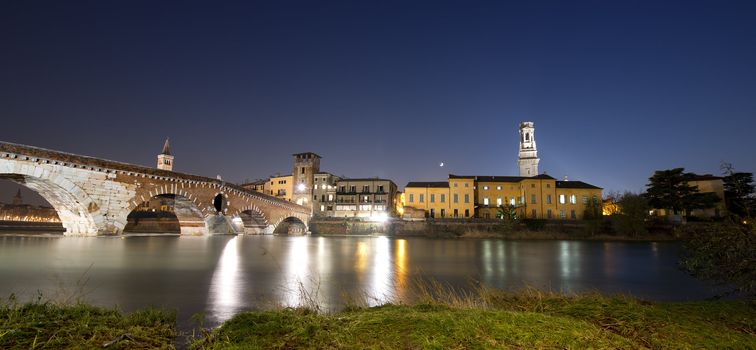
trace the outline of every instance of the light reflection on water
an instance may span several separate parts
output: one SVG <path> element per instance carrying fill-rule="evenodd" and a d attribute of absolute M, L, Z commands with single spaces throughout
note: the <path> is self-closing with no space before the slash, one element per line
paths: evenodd
<path fill-rule="evenodd" d="M 396 239 L 384 237 L 290 237 L 255 236 L 81 238 L 0 237 L 0 298 L 15 293 L 24 301 L 33 298 L 39 289 L 46 296 L 56 296 L 61 289 L 69 295 L 77 295 L 92 303 L 108 306 L 118 305 L 126 310 L 152 305 L 178 309 L 179 326 L 194 313 L 204 312 L 211 323 L 216 324 L 243 310 L 269 307 L 273 305 L 297 306 L 315 302 L 322 310 L 335 310 L 341 306 L 345 294 L 355 297 L 365 295 L 372 306 L 390 300 L 404 302 L 413 300 L 411 282 L 421 278 L 430 278 L 463 290 L 474 280 L 496 288 L 515 289 L 528 286 L 567 292 L 594 290 L 610 293 L 630 293 L 643 298 L 658 300 L 702 299 L 715 294 L 712 289 L 676 269 L 680 245 L 673 243 L 641 243 L 566 241 L 436 240 L 418 238 Z"/>

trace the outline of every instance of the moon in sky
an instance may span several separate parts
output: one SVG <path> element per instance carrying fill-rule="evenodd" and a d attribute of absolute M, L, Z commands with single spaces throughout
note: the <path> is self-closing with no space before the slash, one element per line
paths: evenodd
<path fill-rule="evenodd" d="M 444 166 L 444 162 L 441 162 L 439 166 L 442 167 Z"/>

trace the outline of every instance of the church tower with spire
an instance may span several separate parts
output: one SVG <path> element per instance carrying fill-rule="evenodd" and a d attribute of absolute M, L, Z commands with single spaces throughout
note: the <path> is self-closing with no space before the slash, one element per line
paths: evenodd
<path fill-rule="evenodd" d="M 165 142 L 161 153 L 157 157 L 157 169 L 172 171 L 173 165 L 174 156 L 172 156 L 170 152 L 169 139 L 167 138 Z"/>
<path fill-rule="evenodd" d="M 534 133 L 534 122 L 521 122 L 519 129 L 520 136 L 518 160 L 517 162 L 520 176 L 526 177 L 530 177 L 538 175 L 538 166 L 540 159 L 538 158 Z"/>

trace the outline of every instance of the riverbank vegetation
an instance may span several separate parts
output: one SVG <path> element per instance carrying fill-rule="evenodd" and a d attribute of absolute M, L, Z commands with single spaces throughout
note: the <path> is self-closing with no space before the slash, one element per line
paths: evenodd
<path fill-rule="evenodd" d="M 138 349 L 174 349 L 174 339 L 176 335 L 176 320 L 175 313 L 171 311 L 148 308 L 125 314 L 115 309 L 101 308 L 80 303 L 65 305 L 39 300 L 26 303 L 18 303 L 13 296 L 6 300 L 0 302 L 0 349 Z"/>
<path fill-rule="evenodd" d="M 561 348 L 665 349 L 695 348 L 699 349 L 756 348 L 756 309 L 752 301 L 716 301 L 673 303 L 650 303 L 627 297 L 607 297 L 596 294 L 570 296 L 527 290 L 514 293 L 485 289 L 461 297 L 456 293 L 435 289 L 411 305 L 388 304 L 372 308 L 353 306 L 335 314 L 322 314 L 307 308 L 290 308 L 268 311 L 243 312 L 191 344 L 193 349 L 361 349 L 365 348 L 384 349 L 453 349 L 484 348 L 488 349 Z"/>
<path fill-rule="evenodd" d="M 348 298 L 353 302 L 338 313 L 323 313 L 316 307 L 284 308 L 240 313 L 217 328 L 194 332 L 200 336 L 188 340 L 191 349 L 388 349 L 411 348 L 463 349 L 474 348 L 495 349 L 552 348 L 675 349 L 685 348 L 710 349 L 735 348 L 756 348 L 756 304 L 749 300 L 660 303 L 647 302 L 624 296 L 604 296 L 594 293 L 569 296 L 530 289 L 514 292 L 480 288 L 473 292 L 464 293 L 436 283 L 414 288 L 419 298 L 410 304 L 389 303 L 367 308 L 367 299 Z M 176 343 L 185 344 L 183 335 L 177 335 L 175 313 L 163 310 L 146 309 L 127 314 L 115 310 L 78 304 L 68 306 L 38 301 L 20 304 L 11 298 L 0 305 L 0 349 L 54 349 L 77 348 L 134 349 L 173 349 Z"/>

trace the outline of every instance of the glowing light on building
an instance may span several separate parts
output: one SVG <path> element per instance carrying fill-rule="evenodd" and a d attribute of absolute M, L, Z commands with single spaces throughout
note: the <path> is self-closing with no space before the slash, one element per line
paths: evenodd
<path fill-rule="evenodd" d="M 382 223 L 387 221 L 388 219 L 388 214 L 385 212 L 378 212 L 371 215 L 370 220 L 373 221 L 380 222 Z"/>

